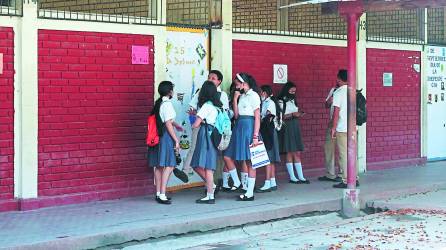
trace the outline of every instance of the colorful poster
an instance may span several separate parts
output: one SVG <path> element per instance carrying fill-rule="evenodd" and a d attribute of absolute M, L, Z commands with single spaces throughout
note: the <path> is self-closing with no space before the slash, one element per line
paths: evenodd
<path fill-rule="evenodd" d="M 168 31 L 167 36 L 166 54 L 167 54 L 166 70 L 167 80 L 172 81 L 175 85 L 173 103 L 177 114 L 176 121 L 178 124 L 182 125 L 185 130 L 184 132 L 177 132 L 180 142 L 180 154 L 183 162 L 177 168 L 182 169 L 185 159 L 190 147 L 191 141 L 191 126 L 188 113 L 189 107 L 189 103 L 193 95 L 201 86 L 207 78 L 208 72 L 208 34 L 206 30 L 184 29 L 173 29 Z M 195 186 L 203 180 L 191 169 L 183 169 L 189 175 L 189 183 L 183 183 L 173 175 L 170 179 L 168 185 L 171 189 L 175 189 Z"/>

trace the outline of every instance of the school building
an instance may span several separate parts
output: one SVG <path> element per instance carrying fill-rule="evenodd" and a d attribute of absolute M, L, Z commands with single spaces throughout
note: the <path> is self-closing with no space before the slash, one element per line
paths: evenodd
<path fill-rule="evenodd" d="M 208 67 L 222 71 L 226 88 L 236 72 L 248 72 L 261 84 L 272 84 L 277 91 L 282 86 L 273 82 L 273 64 L 287 65 L 287 77 L 297 84 L 298 106 L 307 113 L 301 122 L 306 150 L 302 161 L 307 174 L 317 176 L 323 172 L 325 131 L 329 115 L 323 104 L 340 68 L 347 68 L 346 21 L 336 13 L 318 3 L 279 8 L 300 1 L 280 0 L 139 0 L 135 1 L 113 0 L 108 1 L 90 0 L 0 0 L 0 211 L 22 210 L 150 194 L 154 192 L 153 173 L 147 167 L 145 138 L 146 118 L 154 103 L 157 83 L 170 77 L 166 67 L 169 50 L 167 39 L 173 26 L 178 36 L 199 30 L 208 45 L 205 49 Z M 423 164 L 427 160 L 441 160 L 446 158 L 446 106 L 444 84 L 446 73 L 446 8 L 419 8 L 417 9 L 369 12 L 361 16 L 358 27 L 357 68 L 357 85 L 367 97 L 368 121 L 358 131 L 358 163 L 362 171 Z M 134 63 L 133 46 L 148 48 L 144 63 Z M 187 83 L 175 82 L 176 86 Z"/>

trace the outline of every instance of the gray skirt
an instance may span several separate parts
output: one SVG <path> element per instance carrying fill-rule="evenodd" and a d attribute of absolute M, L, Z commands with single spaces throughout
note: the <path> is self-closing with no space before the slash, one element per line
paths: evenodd
<path fill-rule="evenodd" d="M 251 159 L 250 149 L 249 148 L 252 143 L 253 138 L 254 124 L 254 116 L 240 116 L 236 121 L 235 125 L 232 131 L 231 139 L 229 145 L 227 149 L 224 153 L 224 157 L 225 156 L 237 161 L 247 160 Z"/>
<path fill-rule="evenodd" d="M 279 144 L 278 135 L 276 130 L 274 130 L 273 135 L 273 147 L 269 150 L 267 150 L 267 152 L 269 159 L 271 163 L 280 163 L 281 161 L 279 150 Z"/>
<path fill-rule="evenodd" d="M 148 147 L 148 165 L 151 167 L 176 167 L 176 160 L 174 148 L 174 141 L 167 131 L 165 130 L 163 135 L 160 139 L 160 141 L 158 145 L 154 147 Z"/>
<path fill-rule="evenodd" d="M 283 153 L 295 152 L 300 151 L 304 151 L 304 147 L 299 122 L 297 118 L 293 118 L 295 119 L 285 120 L 281 130 L 279 133 L 280 152 Z"/>
<path fill-rule="evenodd" d="M 194 168 L 199 167 L 209 170 L 215 171 L 217 164 L 217 150 L 213 144 L 210 135 L 214 127 L 210 125 L 207 126 L 203 124 L 200 128 L 197 135 L 197 139 L 194 152 L 192 158 L 190 166 Z"/>

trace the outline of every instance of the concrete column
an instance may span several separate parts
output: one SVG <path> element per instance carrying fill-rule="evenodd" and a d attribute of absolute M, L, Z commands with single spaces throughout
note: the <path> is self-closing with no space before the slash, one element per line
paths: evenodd
<path fill-rule="evenodd" d="M 212 29 L 211 40 L 211 69 L 216 69 L 221 71 L 224 77 L 224 80 L 222 86 L 224 90 L 228 90 L 230 86 L 231 82 L 232 74 L 232 0 L 222 0 L 222 29 Z"/>
<path fill-rule="evenodd" d="M 366 41 L 366 12 L 361 17 L 359 21 L 359 40 L 357 44 L 357 89 L 362 89 L 362 93 L 366 98 L 366 93 L 367 87 L 366 83 L 367 81 L 366 77 L 367 73 L 367 64 Z M 364 125 L 358 127 L 358 134 L 357 141 L 358 145 L 357 152 L 358 155 L 357 160 L 358 168 L 360 173 L 366 172 L 366 154 L 367 140 L 366 136 L 367 128 L 367 123 L 362 124 Z"/>
<path fill-rule="evenodd" d="M 14 161 L 14 196 L 17 198 L 33 198 L 37 197 L 38 189 L 38 40 L 37 17 L 37 3 L 30 1 L 23 2 L 23 9 L 24 15 L 18 23 L 18 27 L 15 31 L 15 61 L 14 65 L 16 73 L 14 99 L 15 104 L 14 127 L 15 152 Z"/>
<path fill-rule="evenodd" d="M 160 82 L 166 79 L 166 62 L 167 58 L 166 49 L 167 31 L 164 26 L 160 26 L 160 31 L 154 37 L 154 51 L 155 49 L 154 58 L 154 82 L 155 80 L 154 87 L 154 99 L 156 99 L 158 95 L 157 88 Z M 158 16 L 158 20 L 159 24 L 165 24 L 166 22 L 167 14 L 166 10 L 167 10 L 167 0 L 162 0 L 157 3 L 158 12 L 157 10 Z"/>

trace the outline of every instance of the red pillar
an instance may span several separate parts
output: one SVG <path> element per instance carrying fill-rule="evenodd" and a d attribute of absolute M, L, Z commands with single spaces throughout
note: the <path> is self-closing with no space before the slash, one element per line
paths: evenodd
<path fill-rule="evenodd" d="M 339 3 L 339 13 L 347 20 L 347 39 L 348 61 L 348 109 L 347 150 L 347 188 L 352 189 L 356 188 L 357 164 L 357 141 L 356 118 L 356 79 L 357 71 L 356 73 L 357 63 L 356 57 L 357 45 L 357 29 L 359 17 L 361 16 L 364 11 L 363 6 L 363 2 L 360 0 L 359 1 Z"/>
<path fill-rule="evenodd" d="M 353 189 L 356 187 L 357 167 L 357 143 L 356 120 L 356 72 L 357 60 L 356 56 L 357 44 L 357 25 L 360 14 L 353 13 L 346 14 L 348 34 L 347 35 L 348 63 L 348 109 L 347 150 L 348 150 L 347 157 L 347 185 L 349 189 Z"/>

